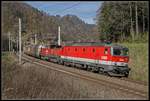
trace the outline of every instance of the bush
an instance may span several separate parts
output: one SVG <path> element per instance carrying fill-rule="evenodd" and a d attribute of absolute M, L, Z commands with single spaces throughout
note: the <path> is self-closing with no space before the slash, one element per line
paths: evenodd
<path fill-rule="evenodd" d="M 39 67 L 36 65 L 30 64 L 22 66 L 16 64 L 14 60 L 14 57 L 8 54 L 6 54 L 2 56 L 2 99 L 67 99 L 79 98 L 83 96 L 80 96 L 80 92 L 72 87 L 74 86 L 67 82 L 62 78 L 64 76 L 63 72 L 62 74 L 52 70 L 48 70 L 44 68 Z"/>
<path fill-rule="evenodd" d="M 127 38 L 121 41 L 118 41 L 124 43 L 124 42 L 127 43 L 125 42 L 134 43 L 144 43 L 148 42 L 148 32 L 144 32 L 146 33 L 139 33 L 139 34 L 138 38 L 136 35 L 135 38 L 133 41 L 131 36 L 130 36 Z"/>
<path fill-rule="evenodd" d="M 129 66 L 131 69 L 131 71 L 129 77 L 130 78 L 137 80 L 146 81 L 148 82 L 148 43 L 123 43 L 121 44 L 129 48 L 129 55 L 130 59 L 129 62 Z"/>

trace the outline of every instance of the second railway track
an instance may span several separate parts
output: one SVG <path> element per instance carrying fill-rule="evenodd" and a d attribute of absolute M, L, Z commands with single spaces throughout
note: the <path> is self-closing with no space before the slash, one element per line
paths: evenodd
<path fill-rule="evenodd" d="M 56 64 L 45 61 L 38 59 L 36 59 L 36 58 L 25 55 L 23 55 L 22 59 L 26 61 L 31 62 L 37 65 L 39 65 L 45 68 L 54 70 L 60 72 L 73 76 L 79 78 L 93 82 L 101 85 L 108 86 L 112 88 L 114 88 L 122 91 L 125 92 L 139 96 L 143 98 L 148 98 L 148 85 L 136 82 L 132 82 L 132 79 L 131 81 L 129 80 L 126 81 L 125 79 L 124 81 L 121 79 L 112 78 L 104 76 L 102 76 L 106 78 L 104 78 L 96 76 L 93 76 L 78 72 L 69 70 L 67 69 L 60 68 L 60 66 L 62 67 L 62 65 L 61 65 Z M 93 74 L 96 75 L 98 74 Z"/>

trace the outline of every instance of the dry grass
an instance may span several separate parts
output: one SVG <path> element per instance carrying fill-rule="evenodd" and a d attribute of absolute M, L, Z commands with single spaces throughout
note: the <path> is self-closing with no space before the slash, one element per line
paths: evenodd
<path fill-rule="evenodd" d="M 51 70 L 51 71 L 45 69 L 41 69 L 35 66 L 27 65 L 29 63 L 25 63 L 25 65 L 24 66 L 20 66 L 15 63 L 15 61 L 9 61 L 14 58 L 10 56 L 3 56 L 2 59 L 2 99 L 71 99 L 78 98 L 82 97 L 77 90 L 72 87 L 73 86 L 63 80 L 61 75 Z M 13 64 L 13 69 L 12 67 Z"/>
<path fill-rule="evenodd" d="M 130 58 L 129 62 L 129 66 L 131 69 L 131 71 L 129 77 L 130 78 L 137 80 L 144 81 L 148 82 L 148 43 L 123 43 L 123 45 L 127 46 L 129 49 L 129 54 Z"/>

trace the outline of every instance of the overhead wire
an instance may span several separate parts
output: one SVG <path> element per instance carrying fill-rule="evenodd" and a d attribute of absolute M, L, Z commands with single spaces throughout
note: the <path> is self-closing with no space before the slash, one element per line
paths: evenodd
<path fill-rule="evenodd" d="M 57 11 L 51 15 L 54 15 L 58 13 L 62 13 L 63 12 L 76 6 L 82 3 L 79 3 L 81 2 L 77 3 L 71 6 L 64 9 L 60 11 Z M 88 18 L 95 17 L 95 15 L 91 15 L 93 16 L 86 17 L 80 16 L 80 18 Z M 55 3 L 54 5 L 56 5 Z M 50 14 L 50 13 L 49 12 L 49 14 Z"/>
<path fill-rule="evenodd" d="M 63 12 L 76 6 L 80 4 L 81 3 L 76 3 L 78 4 L 75 4 L 62 10 L 61 11 L 62 12 Z M 54 15 L 58 13 L 60 13 L 60 11 L 59 11 L 58 11 L 53 14 Z"/>

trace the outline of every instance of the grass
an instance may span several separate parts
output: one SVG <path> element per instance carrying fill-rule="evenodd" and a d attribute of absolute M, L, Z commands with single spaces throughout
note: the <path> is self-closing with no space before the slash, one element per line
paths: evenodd
<path fill-rule="evenodd" d="M 123 43 L 121 44 L 129 48 L 129 55 L 130 59 L 129 62 L 129 66 L 131 69 L 131 71 L 129 75 L 129 78 L 131 78 L 135 80 L 144 81 L 148 82 L 148 43 Z"/>
<path fill-rule="evenodd" d="M 24 64 L 24 66 L 20 66 L 14 61 L 14 57 L 10 55 L 6 54 L 3 54 L 2 57 L 2 99 L 69 99 L 78 98 L 82 97 L 78 90 L 77 90 L 70 85 L 70 84 L 66 82 L 62 79 L 64 77 L 59 73 L 54 72 L 56 71 L 50 71 L 46 69 L 35 67 L 37 66 L 30 65 L 26 65 L 29 63 Z"/>

